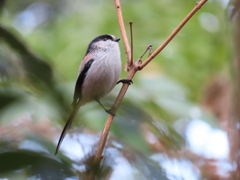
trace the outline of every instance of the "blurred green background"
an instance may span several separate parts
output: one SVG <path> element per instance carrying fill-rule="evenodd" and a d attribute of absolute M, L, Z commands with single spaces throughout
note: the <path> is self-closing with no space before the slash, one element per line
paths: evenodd
<path fill-rule="evenodd" d="M 68 136 L 64 140 L 62 147 L 58 156 L 54 156 L 54 150 L 61 131 L 69 114 L 76 79 L 80 62 L 85 54 L 87 46 L 92 39 L 99 35 L 108 33 L 120 37 L 114 1 L 104 0 L 99 1 L 89 0 L 44 0 L 38 1 L 24 0 L 12 1 L 0 0 L 0 102 L 0 175 L 0 179 L 85 179 L 89 172 L 88 164 L 95 149 L 107 115 L 97 103 L 93 102 L 81 108 Z M 98 175 L 98 179 L 210 179 L 214 176 L 225 177 L 231 166 L 228 162 L 229 145 L 226 134 L 227 128 L 225 124 L 228 120 L 231 86 L 231 70 L 230 66 L 233 58 L 232 25 L 229 21 L 229 14 L 231 7 L 226 0 L 209 0 L 183 28 L 164 50 L 145 68 L 137 73 L 122 103 L 111 128 L 111 134 L 104 154 L 105 158 Z M 129 28 L 128 22 L 133 20 L 134 59 L 137 60 L 149 44 L 153 45 L 153 51 L 157 48 L 191 10 L 195 5 L 196 1 L 192 0 L 179 1 L 175 0 L 150 0 L 146 1 L 132 0 L 123 0 L 121 4 L 127 32 Z M 207 144 L 196 144 L 202 141 L 206 142 L 212 134 L 220 133 L 220 141 L 226 143 L 213 146 L 218 149 L 227 149 L 218 156 L 214 156 L 215 151 L 209 148 L 203 148 Z M 108 108 L 112 105 L 120 89 L 118 84 L 111 94 L 102 100 Z M 122 42 L 120 41 L 121 54 L 123 66 L 127 60 Z M 226 173 L 222 174 L 214 170 L 222 167 Z M 213 165 L 208 161 L 212 158 L 219 162 Z M 197 135 L 191 133 L 195 127 L 204 127 L 198 128 Z M 127 73 L 123 70 L 120 78 L 125 78 Z M 194 138 L 207 132 L 209 136 Z M 194 126 L 190 126 L 191 122 L 199 122 Z"/>

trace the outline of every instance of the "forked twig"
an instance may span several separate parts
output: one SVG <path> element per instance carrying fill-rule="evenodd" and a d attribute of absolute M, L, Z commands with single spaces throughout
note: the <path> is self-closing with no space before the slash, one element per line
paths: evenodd
<path fill-rule="evenodd" d="M 152 53 L 152 45 L 148 45 L 144 52 L 143 53 L 139 58 L 137 61 L 138 64 L 142 64 L 142 60 L 143 56 L 148 52 L 146 51 L 149 51 L 149 55 L 148 58 Z"/>

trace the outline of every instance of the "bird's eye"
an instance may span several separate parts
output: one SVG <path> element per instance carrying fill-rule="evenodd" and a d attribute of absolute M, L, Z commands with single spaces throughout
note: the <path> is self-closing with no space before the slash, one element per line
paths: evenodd
<path fill-rule="evenodd" d="M 105 41 L 109 39 L 107 38 L 106 36 L 103 40 Z"/>

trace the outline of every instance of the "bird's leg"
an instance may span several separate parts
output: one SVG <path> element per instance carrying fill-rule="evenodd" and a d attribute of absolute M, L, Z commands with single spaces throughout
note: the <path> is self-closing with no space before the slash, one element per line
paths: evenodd
<path fill-rule="evenodd" d="M 130 85 L 133 84 L 132 80 L 130 79 L 122 79 L 118 81 L 117 83 L 118 85 L 121 81 L 121 83 L 126 83 Z"/>
<path fill-rule="evenodd" d="M 112 115 L 115 116 L 117 115 L 111 111 L 113 110 L 111 109 L 107 110 L 101 103 L 100 100 L 96 100 L 100 105 L 107 113 Z"/>

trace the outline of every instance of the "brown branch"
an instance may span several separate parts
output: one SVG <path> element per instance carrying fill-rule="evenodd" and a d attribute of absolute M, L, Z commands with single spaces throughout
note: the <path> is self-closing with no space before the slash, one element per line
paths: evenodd
<path fill-rule="evenodd" d="M 128 60 L 126 65 L 125 66 L 125 71 L 129 72 L 128 71 L 128 67 L 129 67 L 134 63 L 131 60 L 131 50 L 128 40 L 126 30 L 124 24 L 121 8 L 120 4 L 120 0 L 115 0 L 115 5 L 117 13 L 118 21 L 120 29 L 120 30 L 122 37 L 125 49 L 125 53 L 127 54 L 127 60 Z"/>
<path fill-rule="evenodd" d="M 99 142 L 97 151 L 95 155 L 95 158 L 98 159 L 102 157 L 102 153 L 104 149 L 105 144 L 108 136 L 108 133 L 110 129 L 111 124 L 114 118 L 114 116 L 110 114 L 109 114 L 106 121 L 104 128 L 102 132 L 102 134 Z M 118 95 L 118 96 L 113 105 L 112 108 L 113 113 L 116 113 L 117 109 L 118 109 L 123 98 L 124 97 L 127 90 L 129 86 L 129 84 L 125 83 L 122 87 Z M 127 79 L 132 79 L 135 74 L 137 71 L 137 65 L 133 64 L 135 67 L 136 68 L 131 68 L 127 76 Z"/>
<path fill-rule="evenodd" d="M 122 14 L 120 6 L 120 0 L 115 0 L 116 10 L 117 10 L 118 18 L 120 29 L 122 36 L 127 55 L 128 60 L 127 65 L 128 68 L 129 66 L 127 78 L 125 79 L 132 79 L 137 71 L 143 68 L 161 51 L 170 41 L 184 25 L 193 15 L 207 0 L 203 0 L 199 3 L 197 5 L 191 12 L 182 22 L 176 29 L 167 39 L 165 45 L 161 45 L 155 52 L 148 57 L 142 65 L 139 65 L 137 60 L 136 62 L 133 61 L 131 62 L 131 48 L 130 48 L 126 34 L 125 28 L 124 26 Z M 99 142 L 97 151 L 95 155 L 95 163 L 99 162 L 99 161 L 102 157 L 102 155 L 106 142 L 110 128 L 111 125 L 114 118 L 114 116 L 109 114 L 108 116 Z M 129 84 L 125 83 L 122 87 L 118 95 L 118 96 L 113 105 L 112 108 L 113 113 L 117 113 L 116 112 L 119 107 L 121 102 L 124 97 L 127 90 L 129 86 Z M 91 174 L 90 179 L 94 178 L 93 176 L 95 175 Z M 131 65 L 129 65 L 130 61 L 131 63 Z"/>
<path fill-rule="evenodd" d="M 120 0 L 115 0 L 115 5 L 117 13 L 120 30 L 122 37 L 128 60 L 125 66 L 125 71 L 127 71 L 128 72 L 127 79 L 132 79 L 137 70 L 136 65 L 135 64 L 135 68 L 133 68 L 134 66 L 133 61 L 131 61 L 131 49 L 128 40 L 125 28 L 120 5 Z M 99 159 L 103 158 L 102 157 L 102 154 L 105 146 L 108 135 L 114 116 L 110 114 L 108 116 L 103 130 L 99 141 L 97 151 L 95 155 L 94 163 L 97 163 Z M 115 114 L 129 86 L 129 84 L 125 83 L 122 87 L 119 93 L 117 98 L 114 103 L 111 110 Z M 91 180 L 93 176 L 92 175 L 94 174 L 91 174 L 90 178 Z M 132 67 L 129 71 L 128 67 Z"/>
<path fill-rule="evenodd" d="M 150 55 L 141 65 L 139 65 L 138 69 L 140 70 L 144 68 L 147 64 L 159 54 L 175 36 L 189 20 L 208 0 L 201 0 L 200 2 L 196 3 L 196 6 L 194 8 L 184 19 L 176 28 L 162 44 L 162 45 L 159 46 L 157 50 Z"/>

